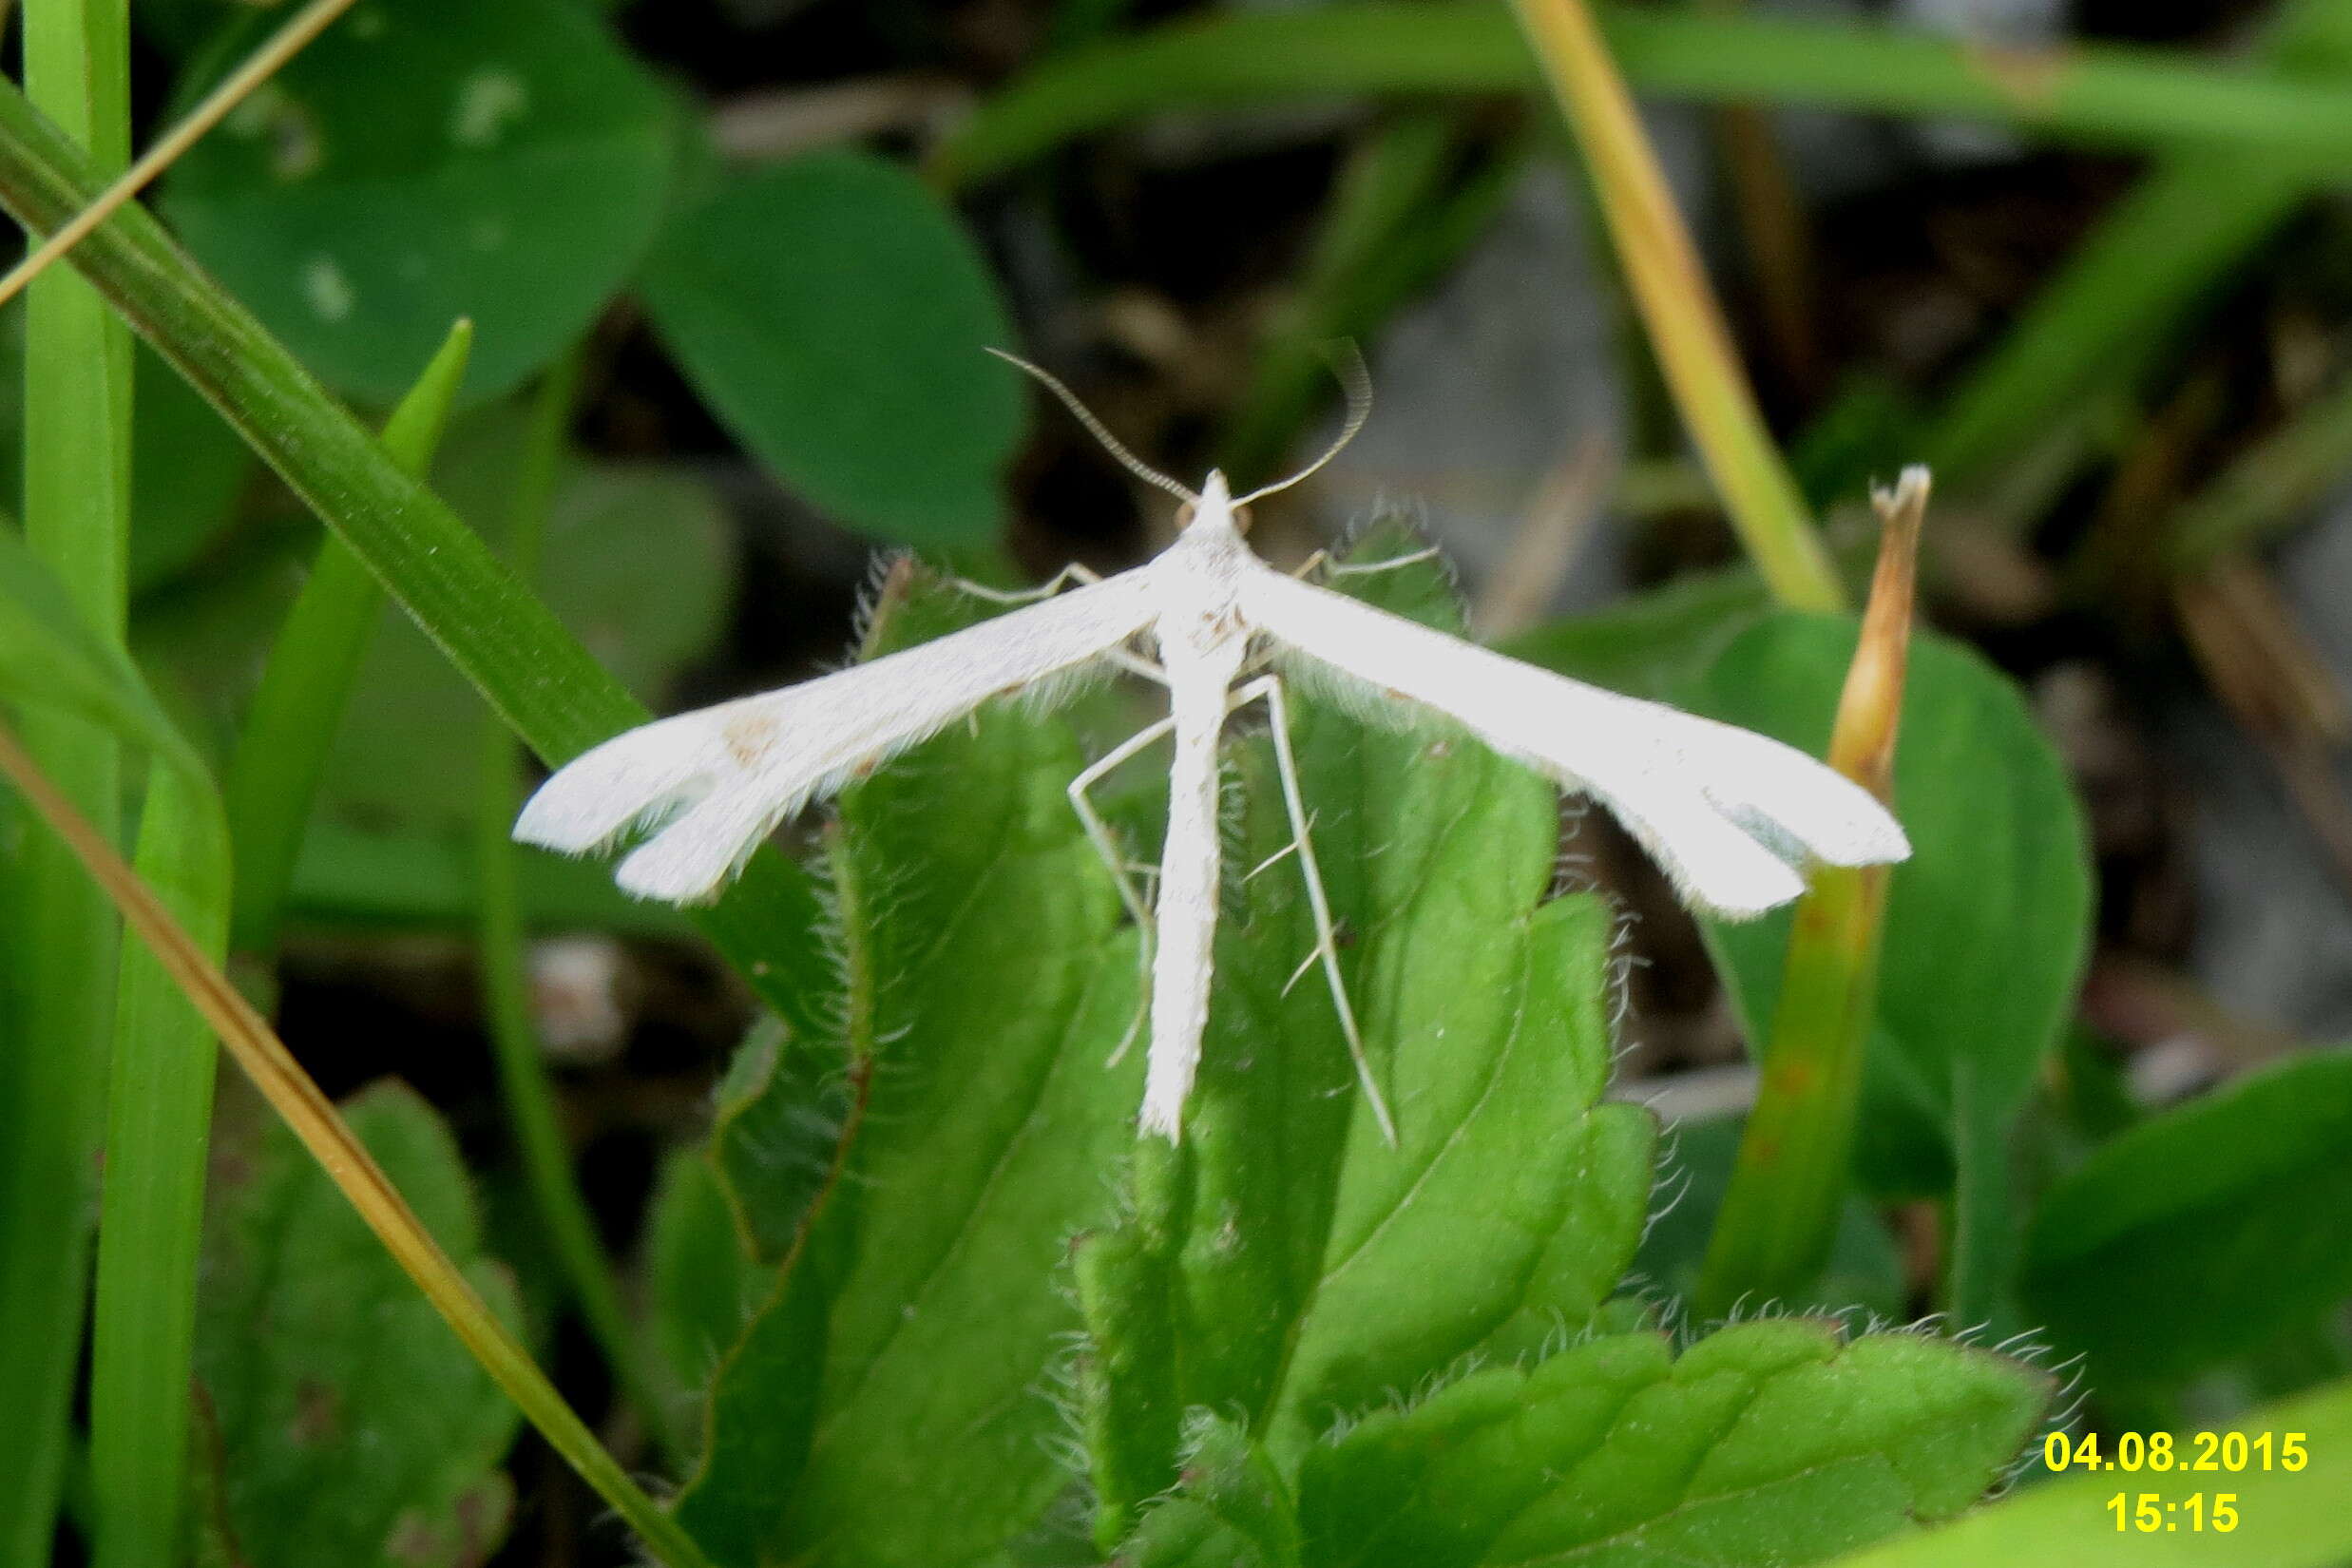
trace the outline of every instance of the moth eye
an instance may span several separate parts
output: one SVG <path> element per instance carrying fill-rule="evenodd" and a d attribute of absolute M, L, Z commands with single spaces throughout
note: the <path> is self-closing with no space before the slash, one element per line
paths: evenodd
<path fill-rule="evenodd" d="M 1176 524 L 1178 530 L 1188 528 L 1193 523 L 1196 514 L 1195 505 L 1191 500 L 1180 503 L 1176 517 Z"/>
<path fill-rule="evenodd" d="M 1235 530 L 1244 535 L 1249 534 L 1252 522 L 1252 513 L 1248 507 L 1234 507 L 1231 514 Z"/>

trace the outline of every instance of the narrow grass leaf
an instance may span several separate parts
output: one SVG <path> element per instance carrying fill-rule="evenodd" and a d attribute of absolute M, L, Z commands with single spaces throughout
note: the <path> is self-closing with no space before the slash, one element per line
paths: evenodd
<path fill-rule="evenodd" d="M 182 1541 L 190 1442 L 190 1386 L 205 1170 L 217 1059 L 213 1033 L 151 952 L 130 947 L 120 954 L 92 1321 L 90 1456 L 99 1568 L 136 1568 L 170 1558 Z M 208 772 L 191 765 L 185 747 L 159 752 L 149 763 L 138 828 L 135 868 L 209 958 L 219 961 L 225 953 L 231 908 L 231 851 L 220 795 Z"/>
<path fill-rule="evenodd" d="M 228 809 L 239 865 L 232 942 L 239 952 L 268 954 L 276 936 L 328 753 L 382 606 L 383 590 L 360 561 L 330 531 L 323 536 L 303 588 L 280 628 L 244 721 L 226 783 Z M 385 449 L 411 473 L 423 474 L 436 449 L 470 355 L 474 334 L 470 322 L 459 320 L 386 423 Z"/>
<path fill-rule="evenodd" d="M 241 307 L 190 261 L 135 203 L 110 219 L 71 253 L 72 260 L 368 565 L 447 656 L 544 759 L 562 760 L 644 718 L 646 713 L 491 555 L 448 507 L 410 477 Z M 761 853 L 719 903 L 696 914 L 697 921 L 764 1001 L 795 1024 L 813 1023 L 806 1006 L 824 988 L 811 934 L 817 911 L 806 879 L 776 854 Z M 69 219 L 104 183 L 85 154 L 37 114 L 17 89 L 0 83 L 0 204 L 39 233 Z"/>
<path fill-rule="evenodd" d="M 2272 154 L 2236 147 L 2206 146 L 2178 149 L 2115 205 L 1994 348 L 1965 373 L 1926 436 L 1922 455 L 1946 482 L 1966 486 L 1984 482 L 2056 420 L 2081 407 L 2091 388 L 2131 382 L 2147 370 L 2185 318 L 2321 186 L 2338 178 L 2342 160 L 2322 149 Z M 2273 15 L 2260 54 L 2280 76 L 2333 87 L 2352 58 L 2352 11 L 2331 0 L 2285 0 Z"/>
<path fill-rule="evenodd" d="M 1369 131 L 1345 163 L 1305 274 L 1254 358 L 1251 377 L 1217 443 L 1217 466 L 1229 474 L 1275 474 L 1309 420 L 1335 388 L 1329 355 L 1333 341 L 1371 339 L 1389 316 L 1451 268 L 1487 231 L 1525 168 L 1524 144 L 1517 140 L 1496 148 L 1466 143 L 1457 134 L 1459 116 L 1435 109 L 1403 115 Z"/>
<path fill-rule="evenodd" d="M 256 468 L 251 453 L 212 410 L 143 343 L 134 352 L 133 380 L 139 392 L 132 416 L 131 528 L 126 567 L 127 585 L 133 598 L 169 581 L 199 560 L 236 521 L 236 503 Z M 22 494 L 24 410 L 23 312 L 0 314 L 0 496 Z"/>
<path fill-rule="evenodd" d="M 1725 1191 L 1692 1310 L 1706 1319 L 1723 1316 L 1740 1300 L 1784 1300 L 1809 1292 L 1834 1244 L 1848 1187 L 1868 1042 L 1878 1011 L 1879 965 L 1892 867 L 1816 867 L 1793 912 L 1772 1037 L 1758 1041 L 1762 1076 L 1731 1178 Z M 1914 607 L 1918 547 L 1929 492 L 1926 470 L 1912 468 L 1893 489 L 1872 494 L 1882 526 L 1880 555 L 1851 664 L 1845 673 L 1825 759 L 1884 804 L 1891 800 Z"/>
<path fill-rule="evenodd" d="M 536 1016 L 526 948 L 526 911 L 520 893 L 521 851 L 509 834 L 524 795 L 521 749 L 503 722 L 487 712 L 476 717 L 477 794 L 472 836 L 480 896 L 476 931 L 483 1006 L 507 1119 L 521 1160 L 537 1227 L 547 1244 L 578 1318 L 595 1342 L 623 1398 L 668 1450 L 681 1446 L 670 1425 L 670 1409 L 621 1301 L 614 1268 L 574 1174 L 573 1151 L 561 1118 Z M 566 437 L 580 383 L 582 351 L 576 348 L 545 374 L 531 395 L 526 434 L 510 476 L 505 547 L 507 561 L 527 583 L 538 572 L 566 457 Z"/>
<path fill-rule="evenodd" d="M 1723 501 L 1728 521 L 1778 602 L 1799 609 L 1826 610 L 1843 607 L 1846 598 L 1797 486 L 1769 435 L 1706 272 L 1622 76 L 1605 46 L 1585 0 L 1516 0 L 1515 10 L 1560 110 L 1574 131 L 1628 284 L 1680 418 Z"/>
<path fill-rule="evenodd" d="M 2324 157 L 2344 139 L 2352 109 L 2333 86 L 2279 70 L 2208 63 L 2185 52 L 2074 42 L 2061 53 L 2005 53 L 1920 29 L 1779 14 L 1731 16 L 1614 4 L 1600 12 L 1610 48 L 1643 92 L 1716 102 L 1751 101 L 1925 118 L 1967 118 L 2091 145 L 2172 148 L 2190 139 L 2258 156 Z M 1505 18 L 1489 5 L 1402 5 L 1376 0 L 1291 11 L 1239 11 L 1192 18 L 1057 54 L 985 102 L 936 154 L 936 168 L 957 184 L 998 176 L 1075 138 L 1159 113 L 1293 102 L 1301 97 L 1474 95 L 1530 89 L 1538 79 Z"/>
<path fill-rule="evenodd" d="M 10 1463 L 0 1465 L 0 1566 L 40 1568 L 49 1561 L 85 1316 L 119 944 L 115 919 L 57 843 L 35 832 L 7 868 L 0 907 L 9 911 L 5 994 L 14 1006 L 0 1025 L 27 1047 L 0 1052 L 0 1100 L 12 1123 L 0 1152 L 0 1402 L 16 1438 Z M 23 444 L 23 539 L 33 556 L 52 568 L 78 613 L 102 641 L 120 645 L 124 634 L 133 406 L 131 338 L 82 278 L 53 273 L 41 277 L 27 298 Z M 58 122 L 60 143 L 102 179 L 129 162 L 128 8 L 97 0 L 29 0 L 20 18 L 23 89 Z M 26 744 L 110 839 L 117 833 L 124 775 L 115 736 L 46 706 L 25 714 Z"/>
<path fill-rule="evenodd" d="M 583 460 L 565 465 L 555 485 L 544 560 L 528 585 L 609 673 L 650 704 L 660 705 L 680 674 L 710 655 L 725 636 L 736 575 L 734 534 L 723 504 L 709 482 L 675 467 Z M 314 821 L 437 835 L 469 845 L 479 805 L 478 781 L 470 770 L 447 766 L 447 757 L 474 748 L 483 714 L 482 701 L 420 631 L 377 594 L 348 701 L 328 736 Z M 451 432 L 432 478 L 435 489 L 488 539 L 500 536 L 506 507 L 505 484 L 525 455 L 524 421 L 518 409 L 503 408 L 467 419 Z"/>
<path fill-rule="evenodd" d="M 0 726 L 0 771 L 59 838 L 234 1054 L 241 1068 L 392 1256 L 480 1364 L 563 1459 L 641 1537 L 650 1550 L 672 1568 L 706 1568 L 707 1558 L 604 1450 L 415 1215 L 369 1152 L 273 1031 L 126 863 L 41 771 L 10 731 Z"/>

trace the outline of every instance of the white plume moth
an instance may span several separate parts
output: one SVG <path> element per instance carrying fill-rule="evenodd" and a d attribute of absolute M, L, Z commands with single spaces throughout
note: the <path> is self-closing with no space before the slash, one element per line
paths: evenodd
<path fill-rule="evenodd" d="M 1370 1107 L 1391 1142 L 1395 1124 L 1368 1067 L 1339 970 L 1334 935 L 1288 738 L 1285 669 L 1363 696 L 1366 712 L 1443 715 L 1493 749 L 1606 806 L 1665 870 L 1687 904 L 1726 918 L 1750 917 L 1798 897 L 1808 859 L 1850 867 L 1903 860 L 1910 850 L 1901 827 L 1866 791 L 1805 754 L 1765 736 L 1551 674 L 1270 567 L 1244 542 L 1247 504 L 1296 483 L 1327 463 L 1361 423 L 1367 403 L 1351 381 L 1351 419 L 1337 444 L 1302 473 L 1236 499 L 1214 470 L 1196 494 L 1134 459 L 1050 374 L 1014 359 L 1061 397 L 1121 463 L 1183 502 L 1178 538 L 1149 564 L 1102 580 L 1073 566 L 1020 608 L 928 642 L 812 680 L 649 723 L 599 745 L 557 771 L 523 808 L 515 837 L 563 852 L 589 852 L 639 826 L 652 831 L 619 865 L 618 883 L 636 896 L 684 904 L 712 898 L 781 820 L 990 699 L 1106 662 L 1139 671 L 1167 687 L 1171 712 L 1073 778 L 1068 796 L 1151 944 L 1148 1061 L 1140 1130 L 1176 1140 L 1207 1023 L 1219 893 L 1218 746 L 1229 714 L 1263 700 L 1318 939 L 1319 956 Z M 1100 777 L 1164 736 L 1173 736 L 1169 812 L 1156 901 L 1148 908 L 1086 792 Z"/>

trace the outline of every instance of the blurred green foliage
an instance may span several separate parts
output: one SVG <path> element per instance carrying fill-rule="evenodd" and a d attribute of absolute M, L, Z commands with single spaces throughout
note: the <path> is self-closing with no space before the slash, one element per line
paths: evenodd
<path fill-rule="evenodd" d="M 797 867 L 767 855 L 725 904 L 691 916 L 624 905 L 597 867 L 526 863 L 523 906 L 543 923 L 677 939 L 701 927 L 772 1011 L 738 1046 L 702 1145 L 667 1154 L 641 1245 L 642 1328 L 679 1421 L 678 1518 L 727 1567 L 1072 1564 L 1798 1563 L 1887 1541 L 1874 1561 L 2093 1561 L 2097 1500 L 1981 1509 L 1949 1539 L 1916 1529 L 1970 1509 L 2017 1459 L 2057 1391 L 2027 1357 L 1866 1325 L 1955 1298 L 1897 1244 L 1883 1203 L 1908 1200 L 2001 1328 L 2042 1328 L 2109 1409 L 2158 1424 L 2342 1376 L 2348 1084 L 2342 1054 L 2307 1054 L 2158 1115 L 2071 1120 L 2057 1046 L 2093 934 L 2090 844 L 2062 765 L 2011 679 L 1956 641 L 1915 642 L 1895 795 L 1918 853 L 1894 878 L 1864 1115 L 1837 1252 L 1795 1318 L 1681 1323 L 1737 1124 L 1695 1123 L 1663 1162 L 1648 1111 L 1606 1100 L 1622 938 L 1609 904 L 1561 888 L 1550 789 L 1463 738 L 1304 702 L 1295 734 L 1355 1000 L 1403 1138 L 1379 1139 L 1320 988 L 1287 984 L 1312 937 L 1292 867 L 1232 880 L 1217 954 L 1218 1001 L 1184 1150 L 1132 1139 L 1139 1052 L 1105 1069 L 1135 1013 L 1138 945 L 1061 794 L 1114 700 L 1058 716 L 995 706 L 853 787 Z M 708 111 L 578 0 L 366 0 L 169 177 L 157 202 L 186 254 L 136 212 L 87 241 L 92 278 L 142 329 L 127 594 L 147 684 L 11 531 L 0 533 L 0 692 L 12 711 L 75 714 L 197 775 L 240 734 L 255 676 L 318 537 L 254 462 L 257 452 L 391 593 L 335 744 L 290 900 L 298 929 L 449 930 L 475 912 L 473 738 L 486 702 L 552 760 L 626 724 L 715 654 L 747 578 L 701 453 L 571 454 L 554 495 L 545 567 L 526 588 L 484 546 L 509 504 L 527 383 L 568 354 L 614 379 L 655 352 L 714 430 L 813 511 L 862 537 L 998 568 L 1024 393 L 982 346 L 1019 347 L 997 264 L 941 184 L 873 150 L 722 159 Z M 1941 406 L 1861 373 L 1817 403 L 1801 467 L 1824 503 L 1928 444 L 1986 495 L 2031 457 L 2044 501 L 2101 456 L 2091 413 L 2159 399 L 2210 297 L 2338 167 L 2352 111 L 2336 0 L 2294 0 L 2264 59 L 2094 47 L 2027 67 L 1871 24 L 1610 7 L 1611 34 L 1635 85 L 1676 95 L 1979 118 L 2044 137 L 2167 155 Z M 1124 28 L 1114 6 L 1065 7 L 1033 69 L 985 93 L 927 170 L 969 199 L 985 177 L 1049 193 L 1084 178 L 1047 152 L 1150 117 L 1363 97 L 1405 108 L 1357 121 L 1297 288 L 1256 323 L 1246 389 L 1208 443 L 1237 464 L 1272 465 L 1315 414 L 1321 338 L 1371 333 L 1457 264 L 1551 141 L 1492 107 L 1534 80 L 1500 9 L 1348 4 Z M 234 1126 L 218 1138 L 195 1368 L 207 1401 L 191 1481 L 196 1559 L 265 1567 L 480 1561 L 507 1527 L 513 1414 L 287 1138 Z M 1846 621 L 1778 616 L 1737 566 L 1517 634 L 1514 653 L 1820 748 L 1853 638 Z M 436 1112 L 391 1086 L 354 1101 L 353 1119 L 425 1219 L 502 1308 L 514 1294 L 480 1236 L 467 1168 Z M 480 330 L 465 415 L 426 488 L 404 477 L 326 394 L 389 405 L 461 315 Z M 138 17 L 185 105 L 285 12 L 209 0 L 145 0 Z M 2184 1562 L 2325 1562 L 2352 1546 L 2340 1456 L 2299 1491 L 2281 1476 L 2237 1557 Z M 0 201 L 39 228 L 88 198 L 91 175 L 16 103 L 0 107 Z M 1744 1034 L 1768 1039 L 1787 918 L 1707 932 Z M 1230 864 L 1256 867 L 1288 842 L 1266 742 L 1235 744 Z M 918 567 L 885 588 L 867 652 L 920 641 L 981 612 Z M 11 316 L 0 367 L 0 486 L 21 472 L 23 357 Z M 1460 626 L 1434 570 L 1357 580 L 1391 608 Z M 2352 1425 L 2342 1385 L 2284 1408 L 2317 1432 Z M 2302 495 L 2342 468 L 2335 439 L 2291 448 Z M 1113 812 L 1148 860 L 1157 821 L 1142 783 Z M 1662 1220 L 1661 1163 L 1686 1190 Z M 2042 515 L 2005 492 L 1996 521 Z"/>

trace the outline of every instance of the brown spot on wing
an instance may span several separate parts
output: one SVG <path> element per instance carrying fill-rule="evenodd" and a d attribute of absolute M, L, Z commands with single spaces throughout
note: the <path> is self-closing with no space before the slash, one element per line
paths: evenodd
<path fill-rule="evenodd" d="M 773 715 L 757 712 L 746 712 L 728 719 L 723 731 L 723 738 L 730 754 L 738 766 L 748 769 L 755 768 L 763 759 L 775 739 L 776 722 Z"/>

